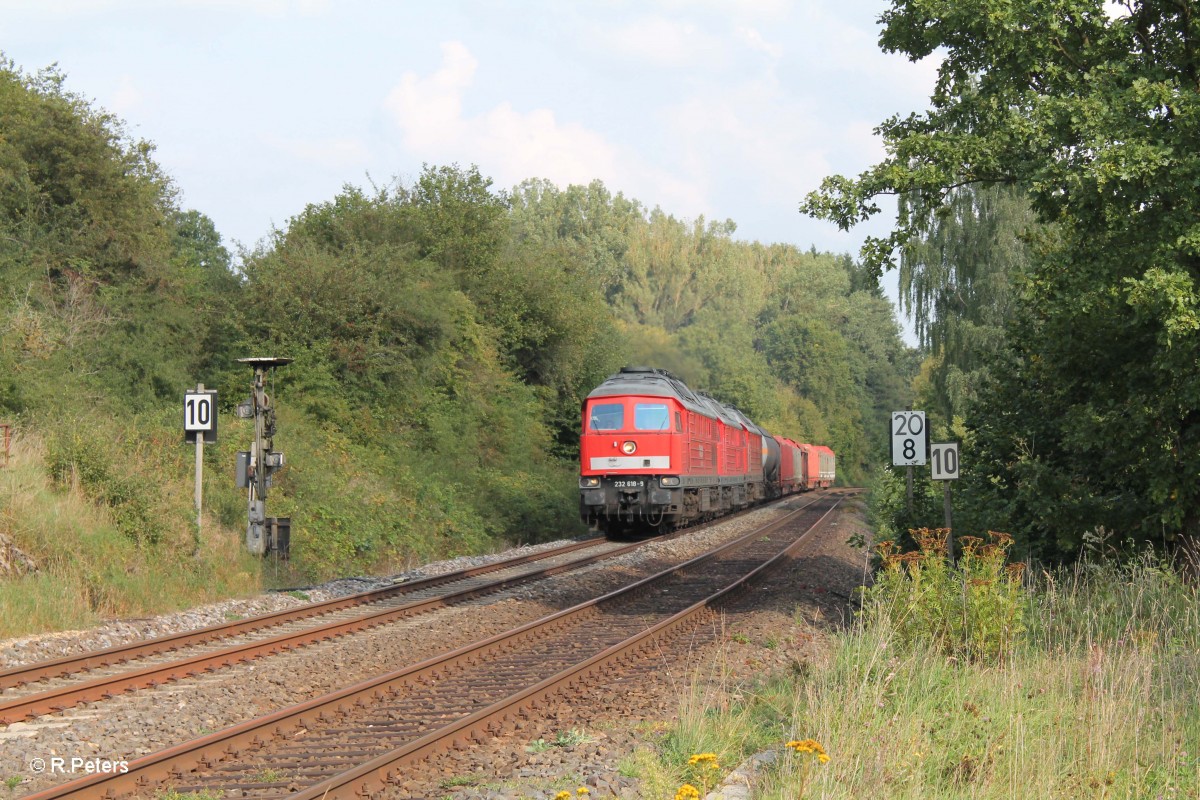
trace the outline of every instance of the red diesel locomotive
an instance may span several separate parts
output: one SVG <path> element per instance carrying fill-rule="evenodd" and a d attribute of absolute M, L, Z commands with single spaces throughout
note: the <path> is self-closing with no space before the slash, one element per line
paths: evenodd
<path fill-rule="evenodd" d="M 613 534 L 635 531 L 664 531 L 798 491 L 831 486 L 835 476 L 835 456 L 828 447 L 804 444 L 769 434 L 738 411 L 690 388 L 666 370 L 643 367 L 624 367 L 589 394 L 584 403 L 581 442 L 581 516 L 589 526 Z"/>

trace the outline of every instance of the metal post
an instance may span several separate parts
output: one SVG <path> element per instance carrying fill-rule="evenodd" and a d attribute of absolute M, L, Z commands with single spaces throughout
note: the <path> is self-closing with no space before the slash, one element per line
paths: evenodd
<path fill-rule="evenodd" d="M 254 370 L 254 382 L 249 412 L 254 418 L 254 440 L 251 444 L 249 458 L 247 548 L 254 555 L 265 555 L 269 545 L 265 501 L 268 491 L 270 474 L 283 465 L 283 454 L 273 451 L 273 438 L 275 431 L 275 411 L 265 389 L 265 379 L 270 369 L 290 363 L 291 358 L 245 358 L 238 361 L 251 365 Z"/>
<path fill-rule="evenodd" d="M 906 467 L 906 488 L 907 510 L 911 523 L 911 518 L 913 513 L 914 497 L 914 478 L 913 467 L 911 464 Z M 907 404 L 906 410 L 912 412 L 912 406 Z"/>
<path fill-rule="evenodd" d="M 906 484 L 907 510 L 910 518 L 913 512 L 914 494 L 914 475 L 912 466 L 906 467 Z"/>
<path fill-rule="evenodd" d="M 944 503 L 944 511 L 945 527 L 950 530 L 952 526 L 951 481 L 943 481 Z"/>
<path fill-rule="evenodd" d="M 247 544 L 249 550 L 256 555 L 265 554 L 266 546 L 265 514 L 266 474 L 262 457 L 271 444 L 266 440 L 267 416 L 269 409 L 269 399 L 265 391 L 265 377 L 267 368 L 260 364 L 255 364 L 252 399 L 254 411 L 254 440 L 251 446 L 250 466 L 251 474 L 249 493 Z"/>
<path fill-rule="evenodd" d="M 202 539 L 202 494 L 204 433 L 197 430 L 195 438 L 195 487 L 194 498 L 196 513 L 196 528 L 193 552 L 193 557 L 199 557 Z M 205 392 L 203 383 L 197 383 L 197 395 Z M 213 408 L 212 413 L 217 413 Z"/>
<path fill-rule="evenodd" d="M 947 530 L 947 546 L 949 559 L 953 563 L 955 559 L 952 531 L 952 492 L 950 479 L 943 481 L 944 503 L 944 513 L 945 527 Z"/>

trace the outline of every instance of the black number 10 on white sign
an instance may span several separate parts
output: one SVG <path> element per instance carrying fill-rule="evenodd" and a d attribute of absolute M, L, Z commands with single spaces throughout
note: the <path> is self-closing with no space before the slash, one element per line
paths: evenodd
<path fill-rule="evenodd" d="M 184 413 L 184 431 L 210 431 L 213 426 L 213 402 L 211 394 L 185 394 Z"/>
<path fill-rule="evenodd" d="M 933 480 L 955 480 L 959 478 L 959 454 L 958 443 L 938 443 L 931 446 L 931 476 Z"/>

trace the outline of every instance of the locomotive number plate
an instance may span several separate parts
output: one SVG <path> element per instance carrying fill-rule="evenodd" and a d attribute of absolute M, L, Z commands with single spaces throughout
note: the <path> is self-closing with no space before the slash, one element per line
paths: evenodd
<path fill-rule="evenodd" d="M 644 480 L 615 480 L 612 485 L 616 488 L 642 488 L 645 484 Z"/>

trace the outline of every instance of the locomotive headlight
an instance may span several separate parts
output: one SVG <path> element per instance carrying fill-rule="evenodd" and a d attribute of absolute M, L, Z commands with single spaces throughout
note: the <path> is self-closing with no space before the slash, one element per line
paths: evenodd
<path fill-rule="evenodd" d="M 661 477 L 659 482 L 662 487 L 676 487 L 680 485 L 680 477 Z"/>
<path fill-rule="evenodd" d="M 581 488 L 594 488 L 600 486 L 600 477 L 580 477 L 579 484 Z"/>
<path fill-rule="evenodd" d="M 627 455 L 631 455 L 636 452 L 637 446 L 634 441 L 626 441 L 622 443 L 621 448 L 622 452 Z"/>

